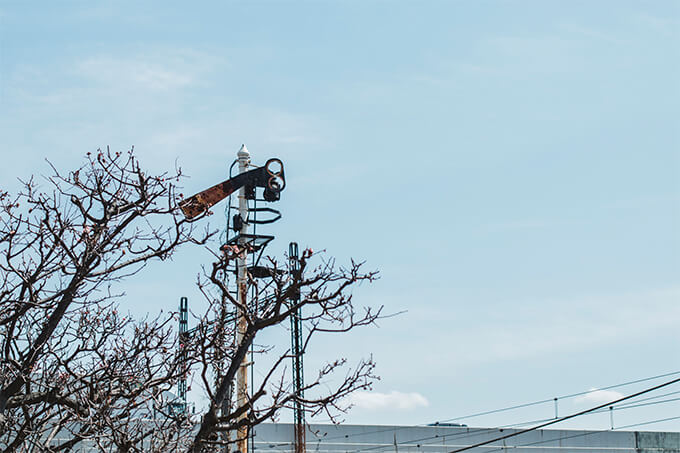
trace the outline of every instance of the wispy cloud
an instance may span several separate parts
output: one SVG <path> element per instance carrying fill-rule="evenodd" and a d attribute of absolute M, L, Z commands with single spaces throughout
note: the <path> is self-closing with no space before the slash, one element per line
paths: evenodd
<path fill-rule="evenodd" d="M 143 58 L 118 58 L 106 56 L 86 59 L 78 63 L 75 69 L 77 75 L 109 86 L 118 87 L 124 86 L 128 89 L 139 89 L 163 91 L 178 89 L 192 84 L 195 80 L 195 73 L 187 66 L 175 64 L 171 65 L 158 62 L 150 62 Z"/>
<path fill-rule="evenodd" d="M 327 125 L 312 115 L 253 105 L 235 105 L 213 118 L 203 118 L 179 124 L 171 124 L 156 128 L 140 145 L 163 150 L 164 153 L 176 154 L 190 149 L 194 159 L 212 159 L 216 157 L 224 157 L 224 140 L 234 139 L 244 141 L 248 146 L 293 145 L 308 145 L 321 142 L 330 129 Z M 238 146 L 235 141 L 231 146 Z"/>
<path fill-rule="evenodd" d="M 616 391 L 610 390 L 602 390 L 595 388 L 591 388 L 589 392 L 575 399 L 575 403 L 601 404 L 616 400 L 622 398 L 624 395 Z"/>
<path fill-rule="evenodd" d="M 30 103 L 29 108 L 48 107 L 56 103 L 62 110 L 100 102 L 104 99 L 122 104 L 134 101 L 140 104 L 147 100 L 168 102 L 181 96 L 187 89 L 202 86 L 205 79 L 210 77 L 217 68 L 227 63 L 223 58 L 189 49 L 147 49 L 130 55 L 110 54 L 93 54 L 68 60 L 58 60 L 38 65 L 19 65 L 12 68 L 5 89 L 7 95 L 18 103 Z"/>
<path fill-rule="evenodd" d="M 406 410 L 429 406 L 429 402 L 424 396 L 417 392 L 405 393 L 394 391 L 389 393 L 371 392 L 356 392 L 351 395 L 349 399 L 350 404 L 358 408 L 373 410 L 384 410 L 388 409 L 401 410 Z"/>
<path fill-rule="evenodd" d="M 76 162 L 86 150 L 108 145 L 114 148 L 135 146 L 145 165 L 160 169 L 171 168 L 178 156 L 183 156 L 180 162 L 191 174 L 198 174 L 197 167 L 212 165 L 216 157 L 224 159 L 225 145 L 238 149 L 239 143 L 270 148 L 275 145 L 295 151 L 326 140 L 330 127 L 313 114 L 266 105 L 235 102 L 236 96 L 224 87 L 224 77 L 231 70 L 230 57 L 188 48 L 147 47 L 133 52 L 104 52 L 34 64 L 20 64 L 7 69 L 7 82 L 3 85 L 5 125 L 12 132 L 21 130 L 11 124 L 33 123 L 41 129 L 34 142 L 26 141 L 22 134 L 8 135 L 7 141 L 14 141 L 16 160 L 26 159 L 26 167 L 30 168 L 36 154 L 41 158 L 56 152 L 63 163 L 67 154 Z M 41 151 L 49 144 L 49 152 Z M 213 96 L 220 98 L 218 106 Z"/>
<path fill-rule="evenodd" d="M 665 17 L 661 17 L 646 13 L 642 13 L 635 16 L 634 20 L 658 32 L 667 36 L 677 36 L 680 29 L 680 20 L 673 18 Z"/>
<path fill-rule="evenodd" d="M 625 44 L 624 40 L 611 34 L 603 32 L 604 31 L 598 29 L 585 27 L 575 24 L 563 24 L 561 28 L 572 35 L 576 38 L 584 38 L 593 41 L 597 41 L 608 42 L 614 44 Z"/>
<path fill-rule="evenodd" d="M 488 310 L 481 322 L 479 314 L 472 310 L 468 313 L 460 313 L 459 322 L 464 326 L 468 323 L 473 327 L 462 327 L 443 335 L 439 334 L 451 323 L 449 319 L 440 317 L 439 313 L 422 309 L 409 311 L 415 322 L 427 322 L 433 332 L 438 332 L 437 336 L 423 340 L 447 345 L 447 356 L 459 364 L 485 363 L 541 357 L 576 351 L 587 351 L 613 344 L 622 345 L 663 334 L 671 336 L 680 320 L 680 307 L 677 303 L 680 292 L 680 288 L 670 288 L 636 293 L 591 295 L 551 300 L 523 301 L 507 302 L 514 308 Z M 423 366 L 438 369 L 447 365 L 439 351 L 426 352 L 421 355 L 424 361 Z M 410 348 L 407 342 L 403 347 Z"/>
<path fill-rule="evenodd" d="M 531 230 L 547 228 L 547 227 L 554 226 L 554 222 L 540 219 L 521 219 L 517 220 L 511 220 L 487 225 L 486 228 L 491 231 L 520 230 Z"/>

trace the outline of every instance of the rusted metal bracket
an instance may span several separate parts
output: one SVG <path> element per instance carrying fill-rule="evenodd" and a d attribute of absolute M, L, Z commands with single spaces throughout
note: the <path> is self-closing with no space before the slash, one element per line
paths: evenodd
<path fill-rule="evenodd" d="M 285 178 L 283 164 L 279 158 L 268 159 L 265 165 L 243 173 L 209 188 L 182 201 L 178 204 L 186 218 L 190 220 L 204 213 L 210 208 L 244 186 L 246 199 L 255 199 L 255 188 L 260 187 L 264 188 L 263 198 L 267 201 L 278 201 L 280 193 L 285 187 Z"/>

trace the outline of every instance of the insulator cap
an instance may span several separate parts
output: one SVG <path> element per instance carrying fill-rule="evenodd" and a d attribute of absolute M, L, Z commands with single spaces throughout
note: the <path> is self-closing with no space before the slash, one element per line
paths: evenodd
<path fill-rule="evenodd" d="M 237 156 L 239 160 L 245 160 L 250 158 L 250 154 L 245 144 L 242 144 L 242 145 L 240 149 L 237 154 Z"/>

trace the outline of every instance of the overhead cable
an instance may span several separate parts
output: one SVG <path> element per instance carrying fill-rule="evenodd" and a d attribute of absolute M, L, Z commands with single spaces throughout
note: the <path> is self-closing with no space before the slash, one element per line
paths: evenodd
<path fill-rule="evenodd" d="M 643 394 L 680 382 L 680 377 L 672 380 L 618 399 L 613 401 L 590 408 L 576 413 L 561 417 L 555 419 L 530 428 L 525 429 L 489 440 L 465 447 L 454 450 L 448 453 L 457 453 L 481 446 L 487 445 L 491 443 L 513 437 L 546 427 L 563 421 L 581 416 L 605 407 L 611 406 L 622 401 L 628 400 Z"/>
<path fill-rule="evenodd" d="M 591 393 L 595 391 L 612 389 L 680 374 L 680 370 L 649 377 L 633 380 L 596 389 L 574 393 L 555 398 L 536 401 L 498 409 L 482 412 L 461 417 L 452 418 L 439 421 L 444 423 L 450 421 L 507 411 L 555 401 L 557 399 L 566 399 Z M 411 428 L 411 426 L 403 426 L 401 427 L 383 428 L 354 434 L 325 437 L 324 442 L 342 438 L 346 439 L 387 432 L 395 432 Z M 522 422 L 496 426 L 495 429 L 500 429 L 516 427 L 555 420 L 557 417 L 552 417 Z M 447 434 L 446 437 L 457 437 L 463 435 L 466 437 L 471 437 L 482 431 L 486 431 L 490 428 L 474 428 L 466 432 Z M 680 391 L 675 391 L 638 400 L 630 403 L 638 403 L 680 393 Z M 407 442 L 418 442 L 423 440 L 438 439 L 443 436 L 436 435 L 423 438 L 410 440 Z M 392 443 L 387 447 L 368 447 L 355 451 L 362 451 L 373 450 L 379 448 L 390 448 L 394 445 Z M 633 406 L 626 405 L 617 407 L 615 409 L 633 408 Z M 421 424 L 415 426 L 431 426 L 431 424 Z M 397 445 L 404 443 L 398 442 Z"/>
<path fill-rule="evenodd" d="M 493 410 L 486 411 L 448 419 L 440 420 L 440 422 L 451 422 L 457 420 L 466 419 L 522 408 L 555 401 L 555 400 L 566 399 L 584 395 L 597 391 L 607 390 L 634 384 L 680 374 L 680 370 L 672 372 L 645 378 L 635 380 L 609 386 L 556 397 L 502 408 Z"/>
<path fill-rule="evenodd" d="M 608 430 L 606 431 L 593 431 L 571 435 L 572 436 L 561 437 L 557 439 L 550 439 L 533 442 L 525 444 L 512 446 L 511 448 L 515 449 L 525 447 L 530 447 L 551 442 L 560 441 L 602 433 L 612 431 Z M 613 428 L 613 430 L 619 430 L 668 421 L 680 419 L 680 416 L 672 417 L 637 423 Z M 486 451 L 489 453 L 507 450 L 507 446 L 496 449 Z M 550 448 L 572 448 L 574 447 L 569 447 L 556 446 Z"/>

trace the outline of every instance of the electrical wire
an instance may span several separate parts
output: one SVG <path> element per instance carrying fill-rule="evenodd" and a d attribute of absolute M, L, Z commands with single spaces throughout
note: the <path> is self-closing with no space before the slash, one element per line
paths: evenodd
<path fill-rule="evenodd" d="M 680 393 L 680 389 L 679 391 L 676 391 L 662 394 L 637 400 L 633 403 L 640 403 L 646 401 L 648 401 L 664 397 L 673 395 L 678 394 Z"/>
<path fill-rule="evenodd" d="M 618 399 L 613 401 L 590 408 L 576 413 L 561 417 L 555 419 L 530 428 L 525 429 L 489 440 L 469 446 L 454 450 L 448 453 L 456 453 L 469 450 L 481 446 L 487 445 L 490 443 L 513 437 L 549 426 L 567 420 L 581 416 L 602 408 L 610 406 L 622 401 L 628 400 L 637 396 L 680 382 L 680 378 L 674 379 L 658 385 Z"/>
<path fill-rule="evenodd" d="M 679 378 L 662 384 L 584 411 L 557 419 L 552 418 L 502 426 L 495 428 L 501 430 L 507 427 L 513 427 L 535 423 L 550 422 L 505 437 L 511 437 L 571 418 L 581 415 L 587 415 L 605 412 L 607 407 L 612 406 L 622 401 L 628 400 L 679 381 Z M 474 428 L 463 432 L 431 436 L 399 442 L 395 445 L 411 444 L 415 442 L 421 442 L 425 440 L 455 438 L 462 435 L 461 439 L 476 437 L 482 433 L 488 433 L 491 428 Z M 653 401 L 652 400 L 680 393 L 680 391 L 674 391 L 638 400 L 631 404 L 620 406 L 615 406 L 616 409 L 626 409 L 665 403 L 680 400 L 680 398 L 673 398 L 660 401 Z M 402 429 L 407 429 L 412 427 L 395 427 L 359 433 L 351 435 L 344 435 L 320 439 L 316 442 L 326 443 L 331 440 L 355 438 L 370 434 L 386 432 L 396 432 Z M 661 419 L 618 427 L 613 429 L 622 429 L 678 419 L 679 417 L 671 417 L 669 418 Z M 612 388 L 633 383 L 648 381 L 659 377 L 677 374 L 677 372 L 637 380 L 605 388 Z M 355 450 L 357 452 L 392 448 L 392 443 Z M 568 438 L 592 434 L 601 431 L 597 431 L 566 437 Z M 274 445 L 278 447 L 293 444 L 285 442 Z M 574 396 L 591 392 L 589 391 L 572 394 Z M 471 446 L 461 450 L 453 450 L 457 452 L 476 447 Z M 494 439 L 486 443 L 494 442 L 498 439 Z M 638 404 L 646 401 L 652 401 L 643 404 Z"/>
<path fill-rule="evenodd" d="M 620 427 L 614 428 L 617 429 L 624 429 L 641 426 L 657 423 L 674 420 L 676 420 L 680 419 L 680 416 L 676 416 L 674 417 L 664 418 L 651 421 L 643 422 L 634 424 L 626 425 Z"/>
<path fill-rule="evenodd" d="M 620 430 L 680 419 L 680 416 L 671 417 L 642 422 L 627 425 L 614 428 L 611 430 L 603 430 L 583 432 L 577 434 L 539 441 L 518 445 L 508 445 L 492 450 L 487 450 L 488 453 L 507 450 L 509 448 L 515 449 L 524 447 L 528 447 L 553 442 L 557 442 L 575 438 L 588 436 L 605 433 L 616 430 Z M 397 442 L 396 445 L 406 445 L 431 439 L 436 437 L 440 440 L 446 440 L 461 434 L 468 434 L 466 433 L 455 433 L 438 436 L 433 436 L 405 441 Z M 386 450 L 393 448 L 395 443 L 385 443 L 385 444 L 354 450 L 359 452 L 375 450 L 379 449 Z M 273 448 L 285 446 L 291 446 L 293 442 L 281 442 L 283 443 L 271 444 L 268 447 Z M 480 431 L 489 432 L 488 428 L 473 430 L 476 432 Z M 418 447 L 425 446 L 437 446 L 430 443 L 422 445 L 417 444 Z M 565 446 L 550 447 L 557 449 L 563 448 L 574 448 Z M 609 446 L 606 450 L 612 450 Z M 381 430 L 385 432 L 391 430 Z M 347 436 L 338 436 L 342 438 Z M 367 434 L 366 432 L 359 435 Z"/>
<path fill-rule="evenodd" d="M 222 245 L 227 243 L 229 239 L 229 235 L 231 216 L 231 211 L 232 193 L 228 197 L 226 206 L 225 207 L 226 224 L 226 228 L 220 236 Z M 238 163 L 238 159 L 235 159 L 232 163 L 229 168 L 229 179 L 232 179 L 233 175 L 233 170 L 234 166 Z"/>
<path fill-rule="evenodd" d="M 656 399 L 680 393 L 680 391 L 670 392 L 639 400 L 627 405 L 613 406 L 621 401 L 628 400 L 671 384 L 680 381 L 680 378 L 677 379 L 607 403 L 566 417 L 534 420 L 526 422 L 499 426 L 495 428 L 478 428 L 458 433 L 431 436 L 399 442 L 398 441 L 397 445 L 409 444 L 429 440 L 447 438 L 454 438 L 460 436 L 464 439 L 474 437 L 484 432 L 495 429 L 503 430 L 504 428 L 516 427 L 529 424 L 544 423 L 542 425 L 507 436 L 510 437 L 524 433 L 580 415 L 588 415 L 607 412 L 609 407 L 613 407 L 616 409 L 628 409 L 659 404 L 676 401 L 680 400 L 680 398 L 674 398 L 658 401 L 654 401 L 638 404 L 639 403 Z M 407 429 L 411 427 L 402 427 L 398 428 L 394 428 L 362 433 L 352 436 L 348 435 L 322 439 L 326 441 L 342 437 L 346 438 L 353 437 L 379 432 L 391 431 L 396 432 L 401 429 Z M 382 445 L 364 448 L 355 451 L 357 452 L 392 448 L 393 444 Z M 647 378 L 643 380 L 630 381 L 637 382 L 653 379 Z M 615 429 L 622 429 L 626 427 L 619 427 Z M 636 425 L 629 425 L 627 427 L 638 426 Z M 474 448 L 472 446 L 465 449 Z M 495 441 L 495 439 L 488 442 Z"/>
<path fill-rule="evenodd" d="M 675 398 L 658 401 L 654 401 L 643 403 L 643 401 L 647 401 L 669 395 L 680 393 L 680 390 L 675 392 L 671 392 L 666 394 L 644 399 L 638 400 L 626 405 L 618 406 L 609 406 L 616 410 L 622 410 L 649 406 L 671 402 L 678 401 L 680 400 L 680 398 Z M 553 417 L 551 418 L 547 418 L 512 424 L 500 426 L 497 428 L 509 428 L 523 426 L 538 423 L 540 423 L 556 419 Z M 588 415 L 592 414 L 605 413 L 609 411 L 609 407 L 593 411 Z"/>
<path fill-rule="evenodd" d="M 645 401 L 650 399 L 645 399 L 634 402 L 636 403 L 620 406 L 611 406 L 590 412 L 588 415 L 604 413 L 609 412 L 612 407 L 615 411 L 649 406 L 671 402 L 678 401 L 680 400 L 680 398 L 673 398 L 659 401 L 655 401 L 639 404 L 635 404 L 641 401 Z M 554 417 L 550 418 L 537 419 L 530 421 L 499 426 L 498 428 L 512 428 L 550 421 L 556 419 Z M 680 393 L 680 392 L 671 392 L 674 393 Z"/>
<path fill-rule="evenodd" d="M 502 412 L 543 404 L 553 401 L 557 401 L 560 399 L 566 399 L 590 393 L 595 390 L 589 390 L 587 391 L 579 392 L 550 399 L 546 399 L 503 408 L 499 409 L 471 414 L 464 416 L 441 420 L 441 422 L 450 422 L 455 420 L 466 419 Z M 597 408 L 592 409 L 564 417 L 553 419 L 545 419 L 540 421 L 550 420 L 550 421 L 537 427 L 530 428 L 514 434 L 512 436 L 520 434 L 524 432 L 528 432 L 532 430 L 539 429 L 543 426 L 547 426 L 564 420 L 588 413 L 597 413 Z M 636 380 L 597 389 L 598 390 L 606 390 L 651 380 L 678 374 L 680 374 L 680 371 L 674 372 Z M 227 225 L 223 234 L 226 240 L 229 234 L 231 202 L 231 195 L 230 195 L 225 212 L 227 219 Z M 616 409 L 622 409 L 638 407 L 667 402 L 680 400 L 680 398 L 673 399 L 658 402 L 618 407 Z M 231 178 L 234 165 L 238 162 L 238 160 L 234 160 L 231 165 L 229 171 L 230 178 Z M 603 406 L 610 405 L 622 400 L 631 398 L 639 394 L 635 394 L 628 397 L 609 403 Z M 533 422 L 526 422 L 521 424 L 507 425 L 508 426 L 517 426 Z M 454 452 L 463 451 L 472 447 L 467 447 L 460 450 L 454 450 Z M 641 401 L 658 398 L 662 396 L 655 396 L 657 397 L 648 398 Z M 358 435 L 365 435 L 370 434 L 370 432 L 366 432 Z M 428 440 L 428 438 L 424 438 L 413 441 Z M 345 436 L 338 436 L 337 438 L 343 437 L 348 438 L 346 434 Z M 334 438 L 328 438 L 323 441 L 328 441 Z M 255 256 L 252 256 L 253 262 L 255 261 Z M 672 383 L 677 382 L 679 379 L 670 382 Z M 671 384 L 670 383 L 662 384 L 662 386 Z M 672 392 L 669 394 L 680 393 L 680 392 Z M 387 430 L 381 430 L 376 432 L 389 431 Z M 445 437 L 456 436 L 452 434 Z M 512 437 L 510 436 L 504 436 L 503 438 Z M 680 418 L 680 417 L 671 418 L 671 419 Z M 483 431 L 487 429 L 479 429 Z M 472 434 L 468 432 L 464 434 Z M 251 374 L 251 380 L 252 378 L 252 372 Z"/>
<path fill-rule="evenodd" d="M 555 401 L 556 400 L 566 399 L 584 395 L 596 391 L 607 390 L 661 378 L 680 374 L 680 370 L 646 378 L 626 382 L 605 387 L 599 388 L 595 390 L 589 390 L 548 399 L 541 400 L 498 409 L 481 412 L 463 416 L 441 420 L 438 422 L 442 423 L 451 422 L 457 420 L 466 419 L 508 411 L 516 409 L 523 408 Z"/>
<path fill-rule="evenodd" d="M 489 453 L 506 450 L 507 448 L 511 448 L 515 449 L 525 447 L 529 447 L 541 444 L 575 438 L 604 433 L 615 430 L 619 430 L 668 421 L 680 419 L 680 416 L 672 417 L 637 423 L 623 426 L 604 431 L 594 431 L 576 434 L 570 436 L 562 437 L 558 439 L 548 439 L 520 445 L 506 446 L 493 450 L 488 450 L 487 453 Z M 570 447 L 554 447 L 557 448 L 572 448 Z"/>
<path fill-rule="evenodd" d="M 519 445 L 511 445 L 502 447 L 495 450 L 489 450 L 488 453 L 498 451 L 503 451 L 508 448 L 513 448 L 513 449 L 558 441 L 608 432 L 614 430 L 619 430 L 679 419 L 680 416 L 676 416 L 621 426 L 604 431 L 605 430 L 591 431 L 554 439 L 550 439 Z M 397 442 L 396 445 L 405 445 L 417 443 L 418 447 L 421 447 L 420 441 L 436 439 L 445 441 L 448 439 L 464 435 L 463 438 L 474 437 L 482 432 L 489 432 L 491 428 L 479 428 L 468 432 L 431 436 L 414 439 L 410 439 L 406 441 Z M 375 450 L 387 450 L 392 448 L 396 444 L 390 443 L 364 448 L 354 451 L 359 452 Z M 421 446 L 434 446 L 431 442 Z M 288 445 L 283 443 L 276 446 Z M 563 447 L 567 449 L 572 447 Z"/>
<path fill-rule="evenodd" d="M 552 398 L 498 409 L 472 414 L 467 416 L 452 418 L 440 421 L 441 424 L 450 421 L 502 412 L 514 409 L 522 408 L 549 402 L 553 402 L 556 398 Z M 397 432 L 406 429 L 412 428 L 412 426 L 405 426 L 401 427 L 394 427 L 369 431 L 348 435 L 342 435 L 331 437 L 326 437 L 321 441 L 326 442 L 331 440 L 356 438 L 373 434 L 379 434 L 385 432 Z M 648 377 L 634 380 L 599 388 L 597 390 L 607 390 L 666 377 L 680 374 L 680 370 Z M 498 426 L 494 429 L 502 429 L 522 426 L 555 420 L 554 417 Z M 474 436 L 476 432 L 487 431 L 494 428 L 475 428 L 466 432 L 447 434 L 446 437 L 462 435 Z M 638 400 L 634 403 L 656 399 L 680 393 L 680 391 L 676 391 Z M 589 390 L 565 395 L 556 399 L 566 399 L 591 393 L 596 390 Z M 429 440 L 441 437 L 437 435 L 415 440 L 413 441 Z M 386 447 L 372 447 L 356 451 L 362 451 Z M 425 423 L 414 426 L 432 426 L 432 424 Z M 386 448 L 392 448 L 391 444 Z M 618 409 L 626 406 L 615 408 Z"/>

